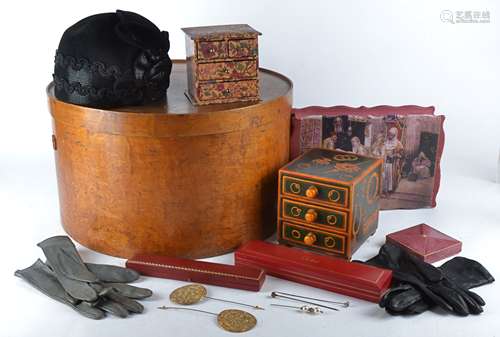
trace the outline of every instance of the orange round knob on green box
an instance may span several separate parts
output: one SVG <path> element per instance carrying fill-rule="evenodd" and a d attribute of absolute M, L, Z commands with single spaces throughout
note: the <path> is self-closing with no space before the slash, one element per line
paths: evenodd
<path fill-rule="evenodd" d="M 305 193 L 306 197 L 311 198 L 315 198 L 318 194 L 318 189 L 314 186 L 310 186 L 306 191 Z"/>
<path fill-rule="evenodd" d="M 316 235 L 312 233 L 308 233 L 304 238 L 304 240 L 303 240 L 306 245 L 313 245 L 316 241 Z"/>
<path fill-rule="evenodd" d="M 313 209 L 309 209 L 306 213 L 304 217 L 306 221 L 310 223 L 315 221 L 316 220 L 318 216 L 317 212 Z"/>

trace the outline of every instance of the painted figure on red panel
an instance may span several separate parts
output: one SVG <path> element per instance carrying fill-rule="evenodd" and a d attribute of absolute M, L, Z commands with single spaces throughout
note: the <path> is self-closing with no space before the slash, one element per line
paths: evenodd
<path fill-rule="evenodd" d="M 428 159 L 424 152 L 420 152 L 418 156 L 413 160 L 412 165 L 412 173 L 409 177 L 414 180 L 427 178 L 431 176 L 431 172 L 430 170 L 432 163 L 430 159 Z"/>
<path fill-rule="evenodd" d="M 301 153 L 309 148 L 320 147 L 338 150 L 384 159 L 381 173 L 380 186 L 382 194 L 381 209 L 428 207 L 433 201 L 435 186 L 434 180 L 439 138 L 442 133 L 443 116 L 421 115 L 404 116 L 400 115 L 368 116 L 354 115 L 322 116 L 318 113 L 301 120 L 300 147 Z"/>
<path fill-rule="evenodd" d="M 352 152 L 356 154 L 363 155 L 367 155 L 368 153 L 368 152 L 364 146 L 361 143 L 360 139 L 356 136 L 354 138 L 353 136 L 351 140 L 352 146 Z"/>
<path fill-rule="evenodd" d="M 385 152 L 384 173 L 383 188 L 383 192 L 387 193 L 395 191 L 398 185 L 401 175 L 401 171 L 404 148 L 401 142 L 398 138 L 398 129 L 395 127 L 391 127 L 387 133 L 387 137 L 384 148 Z"/>
<path fill-rule="evenodd" d="M 336 148 L 337 136 L 335 132 L 333 130 L 330 134 L 330 137 L 325 138 L 323 141 L 323 146 L 321 147 L 328 149 L 335 150 Z"/>

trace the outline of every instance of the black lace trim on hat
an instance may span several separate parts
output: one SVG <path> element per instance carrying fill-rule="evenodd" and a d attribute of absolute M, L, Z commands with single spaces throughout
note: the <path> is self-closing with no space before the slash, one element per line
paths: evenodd
<path fill-rule="evenodd" d="M 82 85 L 78 82 L 74 82 L 70 83 L 66 80 L 54 74 L 53 76 L 55 87 L 59 90 L 63 90 L 66 94 L 70 95 L 76 93 L 81 96 L 90 97 L 93 99 L 101 99 L 105 98 L 114 100 L 119 99 L 126 98 L 127 100 L 134 99 L 141 99 L 143 96 L 142 88 L 119 89 L 99 88 L 94 87 L 89 85 Z"/>
<path fill-rule="evenodd" d="M 71 68 L 76 71 L 79 71 L 83 69 L 87 71 L 87 72 L 96 73 L 105 78 L 113 77 L 119 79 L 123 74 L 119 67 L 115 65 L 107 66 L 103 63 L 98 61 L 91 62 L 84 58 L 76 58 L 72 56 L 64 55 L 56 50 L 55 60 L 55 64 L 64 68 L 72 67 Z"/>
<path fill-rule="evenodd" d="M 97 61 L 91 62 L 85 58 L 76 58 L 72 56 L 64 55 L 56 50 L 55 63 L 56 67 L 78 71 L 83 71 L 97 75 L 103 78 L 110 78 L 114 80 L 115 84 L 120 82 L 125 83 L 133 83 L 133 87 L 123 88 L 116 88 L 105 87 L 101 88 L 90 85 L 72 81 L 57 75 L 53 74 L 55 86 L 58 91 L 63 91 L 68 95 L 78 94 L 91 100 L 134 101 L 155 101 L 162 98 L 168 86 L 168 77 L 171 67 L 171 63 L 166 50 L 160 49 L 156 50 L 144 50 L 137 58 L 133 66 L 133 70 L 122 71 L 119 66 L 114 65 L 108 66 L 102 62 Z M 134 78 L 134 74 L 140 78 Z M 165 82 L 166 77 L 166 85 L 161 82 Z"/>

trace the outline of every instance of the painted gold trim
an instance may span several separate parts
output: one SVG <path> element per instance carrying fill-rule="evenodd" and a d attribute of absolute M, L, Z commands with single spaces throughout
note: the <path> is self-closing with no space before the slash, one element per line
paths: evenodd
<path fill-rule="evenodd" d="M 328 183 L 337 183 L 341 185 L 351 187 L 358 183 L 362 179 L 369 173 L 371 173 L 374 169 L 383 164 L 383 159 L 375 157 L 355 154 L 359 158 L 365 158 L 375 161 L 371 165 L 366 168 L 361 175 L 349 181 L 344 181 L 331 178 L 327 178 L 318 176 L 314 176 L 314 180 L 315 179 Z M 280 173 L 299 176 L 305 178 L 311 178 L 312 175 L 298 172 L 290 170 L 289 167 L 296 162 L 301 160 L 302 156 L 315 149 L 310 149 L 291 161 L 280 169 Z M 331 152 L 334 152 L 338 154 L 346 154 L 339 151 L 335 151 L 331 150 Z M 348 151 L 347 154 L 350 154 Z"/>
<path fill-rule="evenodd" d="M 330 213 L 334 213 L 327 216 L 327 218 L 335 214 L 339 215 L 342 219 L 342 227 L 334 227 L 332 229 L 346 232 L 347 230 L 349 218 L 349 211 L 346 211 L 337 209 L 327 208 L 312 204 L 308 203 L 304 203 L 286 198 L 281 198 L 280 201 L 279 209 L 282 215 L 281 217 L 287 219 L 291 219 L 295 221 L 306 221 L 300 218 L 295 218 L 287 215 L 285 210 L 286 204 L 297 205 L 313 209 L 317 211 L 321 211 Z M 319 226 L 326 226 L 326 228 L 331 229 L 330 225 L 331 226 L 335 226 L 332 224 L 324 224 L 316 221 L 308 224 L 315 224 Z M 333 217 L 337 218 L 336 216 Z"/>
<path fill-rule="evenodd" d="M 335 154 L 333 158 L 337 161 L 343 162 L 348 161 L 355 161 L 359 159 L 359 158 L 357 155 L 349 153 L 344 153 L 346 154 Z"/>
<path fill-rule="evenodd" d="M 310 180 L 306 180 L 287 175 L 284 175 L 282 178 L 283 181 L 281 185 L 282 185 L 281 193 L 284 195 L 293 196 L 309 201 L 313 200 L 316 202 L 325 204 L 331 206 L 333 202 L 336 205 L 347 209 L 349 206 L 349 200 L 350 192 L 348 187 L 337 186 L 315 182 Z M 333 190 L 339 190 L 344 192 L 344 202 L 340 203 L 331 201 L 322 200 L 318 198 L 311 199 L 301 195 L 290 193 L 286 191 L 286 187 L 287 181 L 297 181 L 309 184 L 316 186 L 319 185 L 327 188 Z M 327 192 L 330 193 L 331 191 Z"/>
<path fill-rule="evenodd" d="M 303 210 L 296 206 L 293 206 L 290 210 L 291 215 L 295 217 L 299 217 L 301 215 L 302 211 Z M 286 216 L 286 213 L 285 214 Z"/>
<path fill-rule="evenodd" d="M 300 219 L 292 218 L 282 218 L 282 217 L 278 219 L 278 223 L 281 221 L 294 225 L 304 226 L 329 233 L 334 233 L 334 234 L 347 237 L 347 232 L 343 230 L 325 225 L 321 225 L 313 223 L 308 223 L 304 221 L 300 221 Z M 278 229 L 278 235 L 280 234 Z M 346 243 L 348 242 L 347 240 Z"/>
<path fill-rule="evenodd" d="M 346 187 L 353 186 L 353 184 L 349 181 L 345 181 L 337 180 L 332 178 L 328 178 L 317 176 L 315 176 L 308 174 L 301 173 L 296 171 L 292 171 L 284 169 L 279 170 L 286 175 L 294 175 L 303 178 L 309 178 L 309 179 L 313 178 L 327 184 L 336 184 L 341 185 Z"/>
<path fill-rule="evenodd" d="M 337 224 L 338 220 L 337 216 L 336 216 L 332 214 L 331 214 L 326 217 L 326 220 L 328 224 L 333 226 Z M 335 219 L 334 220 L 332 223 L 331 219 Z"/>
<path fill-rule="evenodd" d="M 361 227 L 361 225 L 360 224 L 355 222 L 353 225 L 353 237 L 357 237 L 358 234 Z"/>
<path fill-rule="evenodd" d="M 222 276 L 237 278 L 241 279 L 256 280 L 258 281 L 260 279 L 264 272 L 262 269 L 257 277 L 257 278 L 221 272 L 216 272 L 202 269 L 185 267 L 169 265 L 151 262 L 130 260 L 127 262 L 130 263 L 142 265 L 162 268 L 166 269 L 170 269 L 184 271 L 196 272 L 201 273 Z"/>
<path fill-rule="evenodd" d="M 353 213 L 358 213 L 357 222 L 355 217 L 353 220 L 353 226 L 352 224 L 353 230 L 353 237 L 357 237 L 358 234 L 361 227 L 364 222 L 364 212 L 362 207 L 359 204 L 355 206 L 356 210 L 358 211 Z"/>
<path fill-rule="evenodd" d="M 296 239 L 300 239 L 301 238 L 301 234 L 298 230 L 294 229 L 291 232 L 292 237 Z"/>
<path fill-rule="evenodd" d="M 301 188 L 300 184 L 296 183 L 290 183 L 290 189 L 293 193 L 297 194 L 301 192 Z"/>
<path fill-rule="evenodd" d="M 313 227 L 308 227 L 286 222 L 281 220 L 281 236 L 282 240 L 290 242 L 293 244 L 297 244 L 306 247 L 312 247 L 317 249 L 322 250 L 330 251 L 337 254 L 345 254 L 346 240 L 345 235 L 339 235 L 321 230 L 316 229 Z M 327 247 L 323 247 L 315 245 L 308 245 L 300 241 L 296 241 L 289 238 L 285 235 L 285 229 L 288 227 L 297 227 L 304 230 L 309 231 L 318 232 L 330 237 L 341 239 L 342 243 L 343 250 L 329 248 Z"/>
<path fill-rule="evenodd" d="M 380 180 L 378 172 L 374 172 L 370 177 L 368 180 L 366 187 L 365 194 L 368 204 L 372 204 L 376 200 L 379 195 L 380 189 L 379 191 L 380 185 Z M 370 192 L 372 184 L 372 179 L 375 178 L 376 182 L 375 181 L 376 186 L 375 193 L 374 192 L 372 196 L 370 196 Z"/>
<path fill-rule="evenodd" d="M 278 174 L 278 178 L 277 195 L 277 205 L 276 209 L 277 219 L 280 219 L 283 215 L 282 216 L 282 211 L 283 211 L 281 206 L 282 204 L 282 197 L 281 193 L 282 183 L 282 174 L 279 170 Z M 277 221 L 276 226 L 276 230 L 279 234 L 279 221 Z"/>
<path fill-rule="evenodd" d="M 347 231 L 347 238 L 350 238 L 347 240 L 346 251 L 346 255 L 349 261 L 351 258 L 354 250 L 353 247 L 355 246 L 353 242 L 355 241 L 352 239 L 353 231 L 353 227 L 355 216 L 354 202 L 355 198 L 354 197 L 356 193 L 356 186 L 354 183 L 349 197 L 350 197 L 349 203 L 352 208 L 349 213 L 349 217 Z"/>
<path fill-rule="evenodd" d="M 341 196 L 341 194 L 335 189 L 331 189 L 328 193 L 328 199 L 333 202 L 337 203 Z M 333 196 L 333 195 L 335 192 L 337 196 L 335 199 Z"/>
<path fill-rule="evenodd" d="M 335 239 L 333 237 L 329 236 L 328 236 L 324 238 L 323 242 L 325 246 L 325 247 L 330 248 L 334 248 L 335 246 Z M 327 243 L 327 241 L 329 241 L 332 243 Z"/>

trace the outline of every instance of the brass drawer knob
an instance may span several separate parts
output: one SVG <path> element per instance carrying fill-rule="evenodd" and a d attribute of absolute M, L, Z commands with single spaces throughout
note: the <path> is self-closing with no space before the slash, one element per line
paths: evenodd
<path fill-rule="evenodd" d="M 306 221 L 310 223 L 315 221 L 316 220 L 318 216 L 317 212 L 313 209 L 309 209 L 306 213 L 304 217 Z"/>
<path fill-rule="evenodd" d="M 313 245 L 316 241 L 316 235 L 313 233 L 308 233 L 304 238 L 303 240 L 306 245 Z"/>
<path fill-rule="evenodd" d="M 314 186 L 310 186 L 306 191 L 305 193 L 306 197 L 311 198 L 315 198 L 318 194 L 319 193 L 317 188 Z"/>

